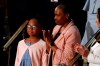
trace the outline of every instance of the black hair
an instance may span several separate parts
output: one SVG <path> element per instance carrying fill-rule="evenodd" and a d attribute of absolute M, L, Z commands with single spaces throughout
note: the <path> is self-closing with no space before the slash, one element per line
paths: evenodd
<path fill-rule="evenodd" d="M 64 13 L 69 13 L 70 15 L 70 8 L 68 4 L 65 4 L 63 3 L 57 6 L 57 7 L 63 10 Z"/>
<path fill-rule="evenodd" d="M 58 8 L 62 9 L 63 13 L 67 14 L 68 12 L 69 16 L 70 17 L 68 17 L 70 21 L 72 18 L 72 12 L 70 11 L 72 11 L 69 4 L 62 3 L 56 7 L 58 7 Z"/>
<path fill-rule="evenodd" d="M 36 16 L 31 16 L 28 18 L 26 19 L 29 21 L 32 19 L 36 19 L 38 24 L 39 24 L 39 26 L 42 30 L 43 26 L 43 19 L 38 15 Z M 22 34 L 24 37 L 22 38 L 28 38 L 29 36 L 27 32 L 27 28 L 26 30 L 28 24 L 27 22 L 27 24 L 24 29 L 23 28 Z M 42 32 L 40 32 L 40 37 L 43 38 L 42 36 Z"/>
<path fill-rule="evenodd" d="M 31 16 L 27 19 L 30 21 L 32 19 L 36 19 L 37 22 L 42 28 L 43 24 L 43 20 L 41 16 L 39 15 L 35 15 L 37 16 Z"/>

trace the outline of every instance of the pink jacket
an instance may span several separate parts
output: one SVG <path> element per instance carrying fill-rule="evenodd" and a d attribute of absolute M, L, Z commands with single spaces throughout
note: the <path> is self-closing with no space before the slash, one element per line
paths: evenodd
<path fill-rule="evenodd" d="M 38 42 L 33 44 L 34 45 L 28 46 L 26 45 L 24 40 L 21 40 L 18 44 L 16 57 L 15 64 L 15 66 L 20 66 L 21 60 L 26 50 L 28 49 L 29 51 L 30 57 L 31 55 L 32 66 L 48 66 L 48 55 L 46 53 L 46 44 L 45 43 L 41 38 Z"/>
<path fill-rule="evenodd" d="M 53 65 L 55 65 L 61 63 L 66 63 L 64 64 L 68 65 L 68 63 L 72 60 L 75 55 L 76 52 L 73 50 L 75 50 L 74 46 L 76 43 L 80 43 L 81 41 L 81 37 L 79 31 L 76 26 L 75 26 L 73 22 L 70 22 L 64 30 L 60 35 L 55 41 L 55 43 L 54 41 L 55 45 L 59 48 L 56 50 L 56 53 L 54 53 L 53 60 Z M 53 30 L 53 34 L 52 32 L 53 37 L 56 35 L 59 30 L 61 26 L 60 25 L 56 25 Z"/>

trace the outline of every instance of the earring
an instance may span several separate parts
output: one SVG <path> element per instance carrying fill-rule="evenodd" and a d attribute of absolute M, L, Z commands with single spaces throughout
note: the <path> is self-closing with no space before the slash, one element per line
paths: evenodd
<path fill-rule="evenodd" d="M 69 19 L 69 16 L 66 16 L 66 19 Z"/>
<path fill-rule="evenodd" d="M 68 15 L 67 13 L 66 18 L 69 19 L 69 14 Z"/>

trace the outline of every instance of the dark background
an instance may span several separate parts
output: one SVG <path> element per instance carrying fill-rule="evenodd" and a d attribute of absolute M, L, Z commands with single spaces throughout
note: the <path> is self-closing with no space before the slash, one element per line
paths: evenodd
<path fill-rule="evenodd" d="M 73 18 L 74 22 L 79 29 L 82 37 L 83 37 L 84 32 L 85 28 L 85 26 L 87 15 L 86 15 L 87 13 L 82 10 L 83 7 L 85 3 L 85 0 L 58 0 L 58 3 L 50 2 L 50 0 L 0 0 L 0 65 L 5 66 L 7 66 L 8 62 L 7 63 L 8 59 L 8 48 L 7 51 L 3 51 L 3 48 L 2 48 L 6 42 L 7 42 L 9 38 L 7 37 L 8 35 L 12 36 L 19 27 L 24 21 L 32 16 L 34 16 L 38 14 L 41 15 L 44 20 L 43 25 L 44 23 L 44 27 L 47 29 L 50 29 L 52 32 L 52 30 L 55 25 L 54 18 L 53 20 L 54 16 L 54 9 L 56 6 L 57 5 L 61 3 L 65 3 L 68 4 L 66 3 L 70 4 L 70 6 L 72 10 Z M 16 51 L 17 45 L 19 40 L 23 39 L 22 37 L 22 33 L 20 33 L 20 34 L 10 46 L 11 48 L 10 58 L 10 62 L 9 66 L 14 66 L 15 57 L 16 55 Z M 5 16 L 7 16 L 9 17 L 5 19 Z M 6 28 L 3 27 L 6 26 Z M 6 23 L 5 21 L 6 19 Z"/>

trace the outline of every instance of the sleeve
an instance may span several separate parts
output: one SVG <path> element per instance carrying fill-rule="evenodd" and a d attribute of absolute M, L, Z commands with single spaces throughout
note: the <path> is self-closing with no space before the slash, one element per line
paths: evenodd
<path fill-rule="evenodd" d="M 83 8 L 84 11 L 89 11 L 90 0 L 86 0 L 86 2 Z"/>
<path fill-rule="evenodd" d="M 47 46 L 43 47 L 42 60 L 42 66 L 48 66 L 49 60 L 49 54 L 46 53 L 46 47 Z"/>
<path fill-rule="evenodd" d="M 20 66 L 18 65 L 19 63 L 19 57 L 18 59 L 19 55 L 18 57 L 19 53 L 19 49 L 17 45 L 17 49 L 15 61 L 15 65 L 13 66 Z"/>
<path fill-rule="evenodd" d="M 91 50 L 87 58 L 88 62 L 91 63 L 100 64 L 100 55 L 98 55 L 94 54 Z"/>

